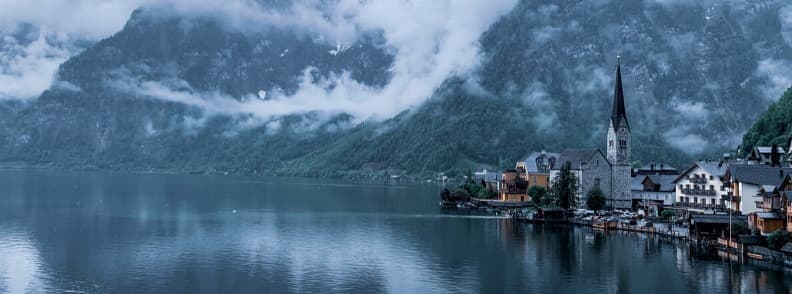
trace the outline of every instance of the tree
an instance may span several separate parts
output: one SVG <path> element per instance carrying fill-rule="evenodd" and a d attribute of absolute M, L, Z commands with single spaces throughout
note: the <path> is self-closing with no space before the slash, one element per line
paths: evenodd
<path fill-rule="evenodd" d="M 449 190 L 446 188 L 445 188 L 440 192 L 441 200 L 446 201 L 450 200 L 452 195 L 451 194 L 450 190 Z"/>
<path fill-rule="evenodd" d="M 576 175 L 571 170 L 571 166 L 570 162 L 567 162 L 562 165 L 560 170 L 554 180 L 551 191 L 551 196 L 552 194 L 554 204 L 562 208 L 567 209 L 575 205 L 575 194 L 578 188 Z"/>
<path fill-rule="evenodd" d="M 768 243 L 768 247 L 777 250 L 784 246 L 787 242 L 792 242 L 792 235 L 788 232 L 780 229 L 768 235 L 767 239 Z"/>
<path fill-rule="evenodd" d="M 751 232 L 746 224 L 743 222 L 737 221 L 739 222 L 733 222 L 731 225 L 731 235 L 732 237 L 736 237 L 742 235 L 747 235 L 751 234 Z"/>
<path fill-rule="evenodd" d="M 461 188 L 457 188 L 453 193 L 453 198 L 458 201 L 461 200 L 466 200 L 470 197 L 470 193 L 465 189 Z"/>
<path fill-rule="evenodd" d="M 599 187 L 595 187 L 588 191 L 587 195 L 586 204 L 588 209 L 592 210 L 596 212 L 604 208 L 605 204 L 605 199 L 603 191 Z"/>
<path fill-rule="evenodd" d="M 662 217 L 667 220 L 674 216 L 674 212 L 671 210 L 664 210 L 661 214 Z"/>
<path fill-rule="evenodd" d="M 536 206 L 540 206 L 545 203 L 545 199 L 547 194 L 547 189 L 544 187 L 540 186 L 536 186 L 534 185 L 529 188 L 527 192 L 529 196 L 532 203 Z"/>

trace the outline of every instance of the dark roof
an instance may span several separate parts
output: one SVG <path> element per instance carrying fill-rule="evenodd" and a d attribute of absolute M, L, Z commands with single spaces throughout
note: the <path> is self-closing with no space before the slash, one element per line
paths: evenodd
<path fill-rule="evenodd" d="M 556 170 L 560 169 L 562 165 L 568 162 L 571 164 L 571 169 L 579 169 L 582 162 L 588 163 L 595 154 L 599 152 L 605 160 L 604 160 L 606 164 L 610 165 L 605 155 L 598 149 L 572 149 L 570 150 L 566 150 L 561 153 L 557 165 L 552 169 Z"/>
<path fill-rule="evenodd" d="M 730 216 L 726 214 L 691 214 L 691 220 L 695 223 L 713 223 L 728 224 L 729 222 Z M 747 223 L 747 217 L 742 215 L 732 215 L 731 218 L 732 223 L 737 222 L 742 222 Z"/>
<path fill-rule="evenodd" d="M 783 252 L 792 254 L 792 242 L 788 242 L 790 243 L 787 243 L 779 250 Z"/>
<path fill-rule="evenodd" d="M 659 192 L 669 192 L 674 191 L 675 187 L 673 182 L 677 175 L 638 175 L 631 179 L 631 190 L 638 191 L 642 191 L 644 188 L 643 183 L 647 180 L 651 181 L 654 184 L 659 184 L 660 188 Z"/>
<path fill-rule="evenodd" d="M 778 186 L 787 174 L 792 173 L 792 168 L 785 168 L 773 167 L 762 165 L 733 165 L 729 167 L 729 174 L 733 181 L 758 185 L 769 185 Z"/>
<path fill-rule="evenodd" d="M 757 212 L 756 214 L 759 218 L 766 219 L 784 219 L 784 218 L 780 213 L 776 212 Z"/>
<path fill-rule="evenodd" d="M 617 67 L 614 94 L 613 107 L 611 119 L 614 126 L 618 126 L 620 121 L 623 121 L 629 129 L 629 124 L 627 119 L 622 82 L 620 67 L 620 58 L 617 58 Z"/>
<path fill-rule="evenodd" d="M 647 178 L 652 181 L 652 183 L 661 185 L 660 186 L 660 190 L 663 191 L 673 191 L 675 187 L 673 181 L 674 180 L 676 176 L 670 175 L 648 175 Z"/>

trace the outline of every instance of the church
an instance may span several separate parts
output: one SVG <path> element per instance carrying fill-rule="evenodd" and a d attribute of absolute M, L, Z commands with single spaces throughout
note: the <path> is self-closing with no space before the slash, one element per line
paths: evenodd
<path fill-rule="evenodd" d="M 557 164 L 553 166 L 550 172 L 550 181 L 554 180 L 560 171 L 561 166 L 568 162 L 572 171 L 578 179 L 578 190 L 576 194 L 576 205 L 580 208 L 585 207 L 585 198 L 587 193 L 595 187 L 599 187 L 605 195 L 606 201 L 606 206 L 613 208 L 630 208 L 632 204 L 631 195 L 631 149 L 632 145 L 630 125 L 627 118 L 620 67 L 620 59 L 617 59 L 617 64 L 612 113 L 610 117 L 607 135 L 607 150 L 604 154 L 600 149 L 575 149 L 565 150 L 558 155 Z"/>

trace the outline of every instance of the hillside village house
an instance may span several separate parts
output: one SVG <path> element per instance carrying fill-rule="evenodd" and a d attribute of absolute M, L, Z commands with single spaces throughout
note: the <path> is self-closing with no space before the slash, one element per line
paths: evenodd
<path fill-rule="evenodd" d="M 774 160 L 780 161 L 780 157 L 785 156 L 786 153 L 783 147 L 777 146 L 775 148 L 775 153 L 773 153 L 773 147 L 767 146 L 754 146 L 751 150 L 747 155 L 744 161 L 749 164 L 771 165 L 774 159 L 772 158 L 774 155 L 779 157 Z"/>
<path fill-rule="evenodd" d="M 627 118 L 620 67 L 620 62 L 617 62 L 617 66 L 614 90 L 613 107 L 607 133 L 607 150 L 605 154 L 598 149 L 567 150 L 560 153 L 558 163 L 551 169 L 550 174 L 551 185 L 564 164 L 569 163 L 572 171 L 578 177 L 578 191 L 575 192 L 577 207 L 585 207 L 585 196 L 593 187 L 599 187 L 605 195 L 607 206 L 614 208 L 629 208 L 631 204 L 631 131 Z"/>
<path fill-rule="evenodd" d="M 725 210 L 728 206 L 727 197 L 728 193 L 723 181 L 726 171 L 726 167 L 723 162 L 699 161 L 694 163 L 677 177 L 673 182 L 675 186 L 676 194 L 674 205 L 686 209 L 701 212 L 719 210 Z"/>
<path fill-rule="evenodd" d="M 775 187 L 781 183 L 785 176 L 792 172 L 792 168 L 786 168 L 774 167 L 763 165 L 737 164 L 732 164 L 728 168 L 724 176 L 724 180 L 728 189 L 731 202 L 730 206 L 733 210 L 748 214 L 761 211 L 762 196 L 760 189 L 768 193 L 773 191 Z"/>

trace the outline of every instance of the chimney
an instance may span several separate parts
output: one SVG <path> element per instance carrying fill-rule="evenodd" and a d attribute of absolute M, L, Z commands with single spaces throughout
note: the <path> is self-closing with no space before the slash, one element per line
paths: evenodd
<path fill-rule="evenodd" d="M 662 162 L 660 165 L 660 169 L 661 171 L 664 170 L 664 165 Z"/>
<path fill-rule="evenodd" d="M 545 155 L 546 154 L 546 150 L 542 149 L 541 151 L 541 155 Z"/>
<path fill-rule="evenodd" d="M 780 158 L 781 156 L 778 151 L 778 147 L 776 144 L 772 144 L 771 148 L 770 159 L 770 163 L 772 167 L 779 167 L 780 165 Z"/>
<path fill-rule="evenodd" d="M 655 170 L 655 164 L 653 161 L 650 165 L 650 170 L 653 171 Z"/>

